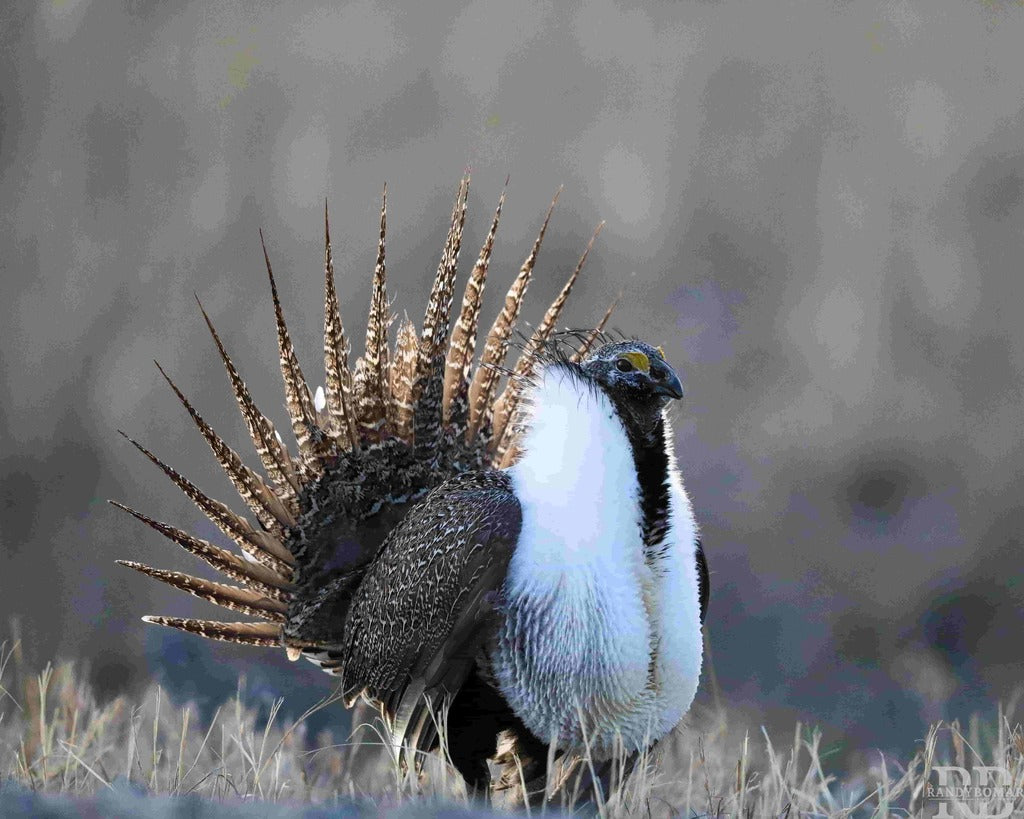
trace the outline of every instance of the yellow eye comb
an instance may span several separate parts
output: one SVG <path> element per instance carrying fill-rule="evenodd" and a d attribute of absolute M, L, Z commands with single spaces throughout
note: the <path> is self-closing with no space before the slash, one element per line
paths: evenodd
<path fill-rule="evenodd" d="M 650 361 L 647 355 L 641 352 L 635 351 L 622 353 L 621 357 L 629 361 L 636 369 L 646 373 L 650 371 Z"/>

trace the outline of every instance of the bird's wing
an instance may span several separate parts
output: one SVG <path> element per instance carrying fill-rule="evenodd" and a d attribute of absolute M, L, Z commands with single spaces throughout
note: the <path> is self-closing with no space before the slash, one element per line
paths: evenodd
<path fill-rule="evenodd" d="M 698 537 L 696 541 L 696 559 L 698 574 L 698 584 L 700 607 L 700 621 L 703 626 L 710 597 L 709 575 L 707 564 L 703 547 L 702 540 Z"/>
<path fill-rule="evenodd" d="M 356 591 L 345 625 L 343 687 L 348 700 L 364 694 L 381 705 L 395 742 L 424 750 L 433 734 L 431 710 L 458 691 L 471 671 L 494 621 L 494 606 L 521 528 L 521 508 L 503 471 L 467 472 L 437 487 L 395 527 Z"/>

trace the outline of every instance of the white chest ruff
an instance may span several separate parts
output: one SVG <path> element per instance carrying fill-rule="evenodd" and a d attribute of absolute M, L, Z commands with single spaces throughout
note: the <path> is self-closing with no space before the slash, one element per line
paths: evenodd
<path fill-rule="evenodd" d="M 607 397 L 581 384 L 559 367 L 547 370 L 533 397 L 521 461 L 510 471 L 522 507 L 523 525 L 505 584 L 507 610 L 492 661 L 500 689 L 516 713 L 537 737 L 577 750 L 586 742 L 595 758 L 607 758 L 619 742 L 631 752 L 663 737 L 683 718 L 696 692 L 702 656 L 693 517 L 678 475 L 673 476 L 670 497 L 670 523 L 665 554 L 652 568 L 644 560 L 640 522 L 639 487 L 630 444 Z"/>

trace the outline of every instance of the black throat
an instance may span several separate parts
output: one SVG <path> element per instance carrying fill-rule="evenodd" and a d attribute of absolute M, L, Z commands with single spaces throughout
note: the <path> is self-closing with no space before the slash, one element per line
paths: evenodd
<path fill-rule="evenodd" d="M 666 548 L 665 537 L 669 527 L 669 459 L 666 441 L 665 423 L 660 408 L 651 413 L 648 409 L 638 413 L 636 409 L 612 398 L 625 429 L 632 451 L 640 490 L 641 526 L 646 562 L 653 567 L 664 554 Z"/>

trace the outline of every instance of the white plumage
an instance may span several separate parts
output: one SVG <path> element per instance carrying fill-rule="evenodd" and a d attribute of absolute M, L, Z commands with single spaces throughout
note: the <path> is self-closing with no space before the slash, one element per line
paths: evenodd
<path fill-rule="evenodd" d="M 509 470 L 522 510 L 522 528 L 505 583 L 507 610 L 492 661 L 499 688 L 516 713 L 536 736 L 568 749 L 584 745 L 578 721 L 582 713 L 590 751 L 596 760 L 612 755 L 617 738 L 628 752 L 638 750 L 666 735 L 688 710 L 696 691 L 701 668 L 702 646 L 696 554 L 696 525 L 674 461 L 670 459 L 669 528 L 664 553 L 650 565 L 645 561 L 641 525 L 640 489 L 630 444 L 622 423 L 606 394 L 565 367 L 555 363 L 544 368 L 529 396 L 521 460 Z"/>

